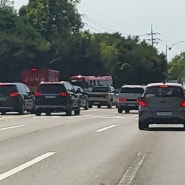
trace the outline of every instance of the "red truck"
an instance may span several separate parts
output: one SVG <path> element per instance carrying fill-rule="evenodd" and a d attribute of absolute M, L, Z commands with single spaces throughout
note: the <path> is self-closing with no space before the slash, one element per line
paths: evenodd
<path fill-rule="evenodd" d="M 21 82 L 25 84 L 29 87 L 32 92 L 36 92 L 35 91 L 38 85 L 41 81 L 51 81 L 56 82 L 60 81 L 60 71 L 48 69 L 41 69 L 33 68 L 30 70 L 23 70 L 21 73 Z"/>

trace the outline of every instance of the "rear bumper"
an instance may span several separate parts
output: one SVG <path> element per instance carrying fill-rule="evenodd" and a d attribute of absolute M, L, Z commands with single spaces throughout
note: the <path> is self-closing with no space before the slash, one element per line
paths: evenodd
<path fill-rule="evenodd" d="M 36 111 L 44 112 L 47 111 L 53 112 L 66 111 L 67 110 L 67 106 L 63 106 L 59 105 L 58 106 L 56 105 L 36 105 L 35 108 Z"/>

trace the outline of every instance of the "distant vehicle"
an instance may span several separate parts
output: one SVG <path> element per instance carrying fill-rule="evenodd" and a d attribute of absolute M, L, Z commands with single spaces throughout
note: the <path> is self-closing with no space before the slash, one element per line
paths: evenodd
<path fill-rule="evenodd" d="M 138 126 L 140 130 L 144 130 L 144 129 L 149 127 L 149 124 L 183 124 L 185 127 L 185 98 L 182 85 L 178 83 L 151 83 L 153 84 L 148 84 L 144 93 L 140 100 Z"/>
<path fill-rule="evenodd" d="M 30 89 L 32 92 L 36 92 L 35 91 L 40 82 L 44 81 L 57 82 L 61 80 L 60 77 L 60 72 L 56 70 L 46 69 L 41 69 L 33 68 L 29 70 L 23 70 L 21 73 L 21 79 L 20 79 L 22 83 L 26 84 Z"/>
<path fill-rule="evenodd" d="M 15 82 L 17 83 L 0 83 L 0 111 L 3 115 L 7 113 L 8 112 L 18 112 L 18 114 L 22 115 L 26 111 L 33 113 L 34 111 L 34 97 L 30 90 L 25 84 Z"/>
<path fill-rule="evenodd" d="M 96 105 L 99 109 L 102 106 L 107 106 L 108 108 L 112 108 L 112 105 L 114 105 L 114 102 L 116 98 L 115 96 L 115 92 L 113 87 L 111 86 L 94 86 L 90 92 L 88 92 L 89 101 L 89 105 L 90 109 L 93 105 Z"/>
<path fill-rule="evenodd" d="M 97 86 L 113 86 L 113 81 L 112 76 L 83 76 L 80 75 L 76 76 L 71 76 L 70 79 L 70 83 L 71 81 L 72 85 L 76 85 L 79 86 L 84 89 L 87 90 L 87 91 L 92 89 L 92 87 Z"/>
<path fill-rule="evenodd" d="M 84 91 L 80 86 L 73 86 L 76 92 L 80 99 L 80 106 L 86 110 L 88 110 L 89 107 L 88 94 L 85 92 Z"/>
<path fill-rule="evenodd" d="M 76 93 L 74 88 L 69 82 L 65 81 L 60 81 L 62 82 L 41 82 L 38 87 L 35 93 L 35 112 L 36 116 L 40 116 L 43 112 L 44 113 L 49 116 L 52 112 L 66 112 L 67 117 L 72 115 L 72 111 L 74 111 L 75 115 L 79 115 L 80 113 L 80 100 L 77 94 Z"/>
<path fill-rule="evenodd" d="M 141 85 L 123 85 L 121 89 L 118 96 L 118 102 L 117 106 L 118 110 L 118 113 L 122 113 L 123 109 L 125 112 L 125 113 L 129 113 L 131 109 L 132 110 L 138 110 L 139 104 L 138 98 L 141 97 L 141 96 L 144 92 L 145 87 Z"/>

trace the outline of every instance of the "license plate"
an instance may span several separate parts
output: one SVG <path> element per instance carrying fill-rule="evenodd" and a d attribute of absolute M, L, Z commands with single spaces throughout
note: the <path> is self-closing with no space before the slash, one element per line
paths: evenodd
<path fill-rule="evenodd" d="M 50 98 L 53 99 L 51 98 L 56 98 L 56 96 L 45 96 L 45 98 Z"/>
<path fill-rule="evenodd" d="M 171 116 L 172 116 L 172 112 L 156 112 L 156 115 L 159 116 L 168 116 L 166 117 Z"/>
<path fill-rule="evenodd" d="M 4 98 L 0 98 L 0 101 L 6 101 L 8 99 Z"/>
<path fill-rule="evenodd" d="M 128 106 L 136 106 L 136 104 L 128 104 Z"/>
<path fill-rule="evenodd" d="M 99 105 L 101 103 L 97 102 L 94 102 L 95 105 Z"/>

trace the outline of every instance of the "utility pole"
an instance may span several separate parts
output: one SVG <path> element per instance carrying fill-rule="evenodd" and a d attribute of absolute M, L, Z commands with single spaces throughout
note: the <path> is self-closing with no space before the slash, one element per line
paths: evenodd
<path fill-rule="evenodd" d="M 150 39 L 146 39 L 152 42 L 151 43 L 152 47 L 154 47 L 154 44 L 158 44 L 158 41 L 162 39 L 160 39 L 155 37 L 155 35 L 161 34 L 156 32 L 155 31 L 154 33 L 153 28 L 151 24 L 151 32 L 146 34 L 152 37 Z"/>

